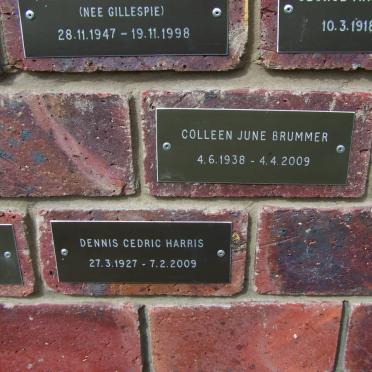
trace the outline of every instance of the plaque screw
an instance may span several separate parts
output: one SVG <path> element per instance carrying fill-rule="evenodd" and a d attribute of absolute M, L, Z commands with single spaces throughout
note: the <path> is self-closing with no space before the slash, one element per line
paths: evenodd
<path fill-rule="evenodd" d="M 11 252 L 7 251 L 5 252 L 3 253 L 5 254 L 3 254 L 6 259 L 12 258 L 10 257 L 12 256 Z"/>
<path fill-rule="evenodd" d="M 64 256 L 68 256 L 69 252 L 67 249 L 63 248 L 62 250 L 61 248 L 61 255 Z"/>
<path fill-rule="evenodd" d="M 284 7 L 284 13 L 289 14 L 291 14 L 294 10 L 294 9 L 293 5 L 289 4 L 286 4 Z"/>
<path fill-rule="evenodd" d="M 233 243 L 238 244 L 240 241 L 240 237 L 238 233 L 234 232 L 232 236 L 232 239 Z"/>
<path fill-rule="evenodd" d="M 338 145 L 336 148 L 337 153 L 341 154 L 345 152 L 345 150 L 346 150 L 344 145 Z"/>
<path fill-rule="evenodd" d="M 226 252 L 223 250 L 218 250 L 217 252 L 217 256 L 221 258 L 225 256 Z"/>
<path fill-rule="evenodd" d="M 34 11 L 29 9 L 29 11 L 28 9 L 25 13 L 26 18 L 30 20 L 33 20 L 35 18 L 35 14 Z"/>
<path fill-rule="evenodd" d="M 221 16 L 222 14 L 222 10 L 219 8 L 214 8 L 212 11 L 212 13 L 213 17 L 217 18 Z"/>
<path fill-rule="evenodd" d="M 171 144 L 169 142 L 165 142 L 164 144 L 163 142 L 163 150 L 166 151 L 170 151 L 171 149 Z"/>

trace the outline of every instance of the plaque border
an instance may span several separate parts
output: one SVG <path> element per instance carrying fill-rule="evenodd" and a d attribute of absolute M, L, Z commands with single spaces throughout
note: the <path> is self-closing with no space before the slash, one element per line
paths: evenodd
<path fill-rule="evenodd" d="M 229 0 L 224 0 L 226 3 L 227 14 L 226 15 L 226 40 L 225 51 L 223 54 L 219 53 L 194 53 L 190 54 L 174 53 L 145 54 L 103 54 L 81 55 L 55 56 L 51 55 L 35 56 L 27 56 L 24 38 L 23 21 L 23 16 L 21 12 L 20 5 L 20 0 L 16 0 L 17 8 L 19 16 L 19 20 L 23 57 L 27 60 L 33 60 L 38 59 L 42 60 L 49 59 L 73 59 L 78 58 L 78 59 L 101 58 L 130 58 L 137 57 L 141 58 L 146 57 L 150 58 L 157 57 L 206 57 L 229 57 L 230 55 L 230 18 Z M 62 2 L 64 0 L 58 0 Z"/>
<path fill-rule="evenodd" d="M 123 283 L 130 285 L 142 285 L 146 284 L 157 285 L 198 285 L 223 284 L 227 285 L 232 284 L 232 266 L 233 246 L 232 242 L 233 226 L 233 221 L 198 220 L 192 221 L 187 221 L 155 220 L 157 221 L 147 220 L 132 220 L 128 221 L 118 220 L 58 220 L 51 219 L 49 223 L 53 246 L 52 249 L 55 262 L 55 268 L 58 280 L 59 283 L 68 284 L 81 283 L 92 284 L 116 285 Z M 119 224 L 132 223 L 162 224 L 166 223 L 177 224 L 222 224 L 229 225 L 230 229 L 229 240 L 229 264 L 228 268 L 229 282 L 181 282 L 159 281 L 128 282 L 124 280 L 122 281 L 109 282 L 91 281 L 81 281 L 77 282 L 69 281 L 60 281 L 59 268 L 57 260 L 55 241 L 53 230 L 53 223 L 115 223 Z"/>
<path fill-rule="evenodd" d="M 156 133 L 155 140 L 155 146 L 156 178 L 156 182 L 162 184 L 196 184 L 201 185 L 206 184 L 211 185 L 215 184 L 236 185 L 267 185 L 277 185 L 310 186 L 346 186 L 347 184 L 350 167 L 350 160 L 352 152 L 353 136 L 355 128 L 356 111 L 326 110 L 310 110 L 266 109 L 244 109 L 222 108 L 211 108 L 203 107 L 199 108 L 181 107 L 156 107 L 155 114 L 155 129 Z M 163 181 L 159 181 L 158 136 L 158 111 L 162 110 L 177 110 L 200 111 L 222 111 L 267 112 L 280 112 L 327 113 L 342 113 L 353 114 L 353 121 L 351 131 L 350 145 L 348 155 L 348 159 L 345 182 L 342 184 L 319 184 L 297 183 L 280 182 L 270 183 L 260 183 L 252 182 L 246 183 L 226 181 L 210 182 L 212 181 L 201 181 L 197 182 L 189 181 L 175 181 L 177 180 Z"/>

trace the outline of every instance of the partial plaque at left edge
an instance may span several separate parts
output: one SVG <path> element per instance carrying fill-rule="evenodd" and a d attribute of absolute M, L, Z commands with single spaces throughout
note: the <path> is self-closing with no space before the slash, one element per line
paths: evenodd
<path fill-rule="evenodd" d="M 20 269 L 15 240 L 13 226 L 9 224 L 2 224 L 0 227 L 0 285 L 22 285 L 23 283 L 22 274 Z"/>

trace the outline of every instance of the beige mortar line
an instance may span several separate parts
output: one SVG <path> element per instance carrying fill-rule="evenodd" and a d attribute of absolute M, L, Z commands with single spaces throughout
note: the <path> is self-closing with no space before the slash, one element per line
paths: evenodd
<path fill-rule="evenodd" d="M 345 301 L 343 304 L 339 333 L 338 338 L 337 349 L 334 367 L 334 372 L 340 372 L 345 371 L 345 361 L 346 349 L 347 339 L 351 309 L 349 308 L 351 307 L 349 302 Z"/>
<path fill-rule="evenodd" d="M 23 91 L 33 93 L 56 92 L 73 93 L 71 92 L 94 93 L 106 92 L 115 93 L 128 93 L 132 91 L 136 93 L 150 89 L 159 89 L 159 83 L 162 90 L 205 90 L 245 88 L 255 89 L 262 88 L 275 90 L 310 91 L 343 92 L 349 93 L 356 92 L 371 92 L 371 75 L 364 71 L 356 72 L 324 71 L 294 72 L 288 71 L 274 72 L 266 71 L 262 66 L 252 63 L 246 71 L 242 70 L 227 72 L 184 73 L 168 72 L 141 72 L 123 73 L 101 73 L 97 76 L 86 76 L 82 74 L 60 74 L 56 73 L 57 77 L 48 73 L 20 73 L 4 79 L 0 84 L 2 88 L 2 93 L 16 93 Z M 43 77 L 41 81 L 38 76 Z"/>
<path fill-rule="evenodd" d="M 48 291 L 45 285 L 43 278 L 41 263 L 42 263 L 40 252 L 40 245 L 38 244 L 39 238 L 39 233 L 37 221 L 38 216 L 34 211 L 33 205 L 28 210 L 28 214 L 31 218 L 32 222 L 31 226 L 29 226 L 29 231 L 33 231 L 30 237 L 29 235 L 30 242 L 28 242 L 34 249 L 32 256 L 36 258 L 36 262 L 33 262 L 33 266 L 35 270 L 35 287 L 38 291 L 33 296 L 43 296 L 48 294 Z"/>
<path fill-rule="evenodd" d="M 137 119 L 137 132 L 138 136 L 136 145 L 138 146 L 137 151 L 139 164 L 138 165 L 139 174 L 138 175 L 140 185 L 140 189 L 139 193 L 143 194 L 145 192 L 146 188 L 144 172 L 144 158 L 145 150 L 144 141 L 141 122 L 141 98 L 137 91 L 137 94 L 133 94 L 134 104 L 131 108 L 135 110 L 135 114 Z"/>
<path fill-rule="evenodd" d="M 201 305 L 229 305 L 239 303 L 262 303 L 266 304 L 275 303 L 283 304 L 290 303 L 305 303 L 307 304 L 325 302 L 339 302 L 348 301 L 351 305 L 363 303 L 364 304 L 372 304 L 372 296 L 356 296 L 352 297 L 348 296 L 312 296 L 282 296 L 258 295 L 247 297 L 242 296 L 236 297 L 198 297 L 176 296 L 151 296 L 147 297 L 135 296 L 106 297 L 76 296 L 69 296 L 57 293 L 47 292 L 42 296 L 34 296 L 27 298 L 2 297 L 0 303 L 19 304 L 27 305 L 28 304 L 76 304 L 83 303 L 94 304 L 98 303 L 113 304 L 124 304 L 128 303 L 140 306 L 143 305 L 147 306 L 160 305 L 178 305 L 182 306 Z"/>
<path fill-rule="evenodd" d="M 259 207 L 268 205 L 273 206 L 291 208 L 348 208 L 367 207 L 371 206 L 372 200 L 371 195 L 363 199 L 292 199 L 270 198 L 225 198 L 221 197 L 215 198 L 198 199 L 192 198 L 156 198 L 144 193 L 135 197 L 117 198 L 87 198 L 83 199 L 79 198 L 63 198 L 48 200 L 41 200 L 26 202 L 19 202 L 13 205 L 11 200 L 0 201 L 0 208 L 6 208 L 15 205 L 25 208 L 34 209 L 34 208 L 79 209 L 107 209 L 111 210 L 130 209 L 155 209 L 159 208 L 176 209 L 203 209 L 216 211 L 220 209 L 247 209 L 253 206 Z"/>
<path fill-rule="evenodd" d="M 257 233 L 259 213 L 259 209 L 260 207 L 255 203 L 249 211 L 251 225 L 250 226 L 250 234 L 251 234 L 248 247 L 249 257 L 249 262 L 246 268 L 247 271 L 246 274 L 248 278 L 248 288 L 247 295 L 254 295 L 257 293 L 254 291 L 255 287 L 255 267 L 256 249 Z"/>

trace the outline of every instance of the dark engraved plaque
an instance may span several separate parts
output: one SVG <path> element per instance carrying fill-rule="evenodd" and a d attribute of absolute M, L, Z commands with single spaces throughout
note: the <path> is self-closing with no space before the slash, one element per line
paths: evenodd
<path fill-rule="evenodd" d="M 231 253 L 231 222 L 118 222 L 114 221 L 100 222 L 51 221 L 59 278 L 60 282 L 83 282 L 112 283 L 116 282 L 137 283 L 226 283 L 230 282 Z"/>
<path fill-rule="evenodd" d="M 286 111 L 234 110 L 215 109 L 157 109 L 157 182 L 229 183 L 254 184 L 318 184 L 341 185 L 346 183 L 353 125 L 355 114 L 350 112 Z"/>
<path fill-rule="evenodd" d="M 227 0 L 130 0 L 126 1 L 120 0 L 18 0 L 22 28 L 25 57 L 131 56 L 152 55 L 228 55 L 228 11 Z"/>
<path fill-rule="evenodd" d="M 1 224 L 0 227 L 0 284 L 7 285 L 16 285 L 23 284 L 22 276 L 19 264 L 14 235 L 13 226 L 6 224 Z"/>
<path fill-rule="evenodd" d="M 319 0 L 315 1 L 305 0 L 278 0 L 278 52 L 288 53 L 305 52 L 327 52 L 331 53 L 364 52 L 372 52 L 372 2 L 367 0 Z"/>

